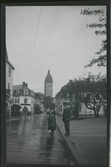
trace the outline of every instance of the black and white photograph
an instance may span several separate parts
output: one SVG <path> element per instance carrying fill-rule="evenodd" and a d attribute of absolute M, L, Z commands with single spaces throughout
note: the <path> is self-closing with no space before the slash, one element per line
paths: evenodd
<path fill-rule="evenodd" d="M 108 166 L 107 119 L 107 34 L 107 5 L 29 5 L 25 5 L 5 5 L 5 75 L 6 81 L 5 85 L 6 89 L 5 115 L 6 119 L 6 164 L 25 165 L 101 165 Z"/>

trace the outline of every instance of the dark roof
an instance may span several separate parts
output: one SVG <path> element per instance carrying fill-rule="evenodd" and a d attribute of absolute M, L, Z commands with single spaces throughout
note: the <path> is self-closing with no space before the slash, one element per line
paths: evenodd
<path fill-rule="evenodd" d="M 22 85 L 14 85 L 13 88 L 13 90 L 18 90 L 22 88 Z"/>
<path fill-rule="evenodd" d="M 45 79 L 45 83 L 53 83 L 53 81 L 52 77 L 50 73 L 50 71 L 49 69 L 47 75 Z"/>
<path fill-rule="evenodd" d="M 20 92 L 21 93 L 19 94 L 24 96 L 24 90 L 27 90 L 28 91 L 28 95 L 31 96 L 31 90 L 30 89 L 26 87 L 22 87 Z"/>
<path fill-rule="evenodd" d="M 11 63 L 8 58 L 7 50 L 6 49 L 5 55 L 6 61 L 10 66 L 13 70 L 15 69 L 13 65 Z"/>
<path fill-rule="evenodd" d="M 5 55 L 6 56 L 6 60 L 8 60 L 8 58 L 7 49 Z"/>
<path fill-rule="evenodd" d="M 22 85 L 14 85 L 13 87 L 13 91 L 16 90 L 16 91 L 20 90 L 19 95 L 20 96 L 24 96 L 24 90 L 27 90 L 28 92 L 28 96 L 32 96 L 31 92 L 34 94 L 34 92 L 28 88 L 25 82 L 24 81 L 25 85 L 21 84 Z M 13 95 L 14 97 L 14 94 Z M 33 96 L 34 96 L 35 95 L 33 95 Z"/>

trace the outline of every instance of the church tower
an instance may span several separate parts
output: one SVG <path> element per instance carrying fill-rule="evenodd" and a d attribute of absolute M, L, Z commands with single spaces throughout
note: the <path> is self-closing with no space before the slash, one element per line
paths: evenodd
<path fill-rule="evenodd" d="M 52 77 L 50 73 L 50 70 L 48 70 L 47 76 L 46 76 L 44 84 L 44 94 L 45 96 L 49 96 L 52 97 L 53 89 L 53 81 Z"/>

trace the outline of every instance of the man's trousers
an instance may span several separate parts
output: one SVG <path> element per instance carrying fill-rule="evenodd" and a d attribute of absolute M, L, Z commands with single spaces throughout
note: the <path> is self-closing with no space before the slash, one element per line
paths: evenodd
<path fill-rule="evenodd" d="M 65 129 L 67 135 L 71 134 L 70 133 L 69 126 L 70 125 L 69 120 L 65 120 L 67 121 L 64 121 Z"/>

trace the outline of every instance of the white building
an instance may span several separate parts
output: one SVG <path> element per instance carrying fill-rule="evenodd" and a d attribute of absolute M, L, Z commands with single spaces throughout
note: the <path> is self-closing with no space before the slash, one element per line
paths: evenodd
<path fill-rule="evenodd" d="M 67 100 L 62 98 L 57 98 L 55 101 L 55 105 L 56 103 L 55 107 L 56 113 L 57 113 L 61 115 L 63 114 L 64 107 L 63 103 L 64 101 L 69 103 L 69 108 L 71 105 L 71 103 L 69 99 L 67 97 Z M 84 103 L 79 103 L 79 115 L 86 115 L 86 116 L 90 115 L 94 116 L 94 111 L 89 109 L 88 109 Z M 104 105 L 100 108 L 99 115 L 104 115 Z M 73 101 L 74 103 L 74 98 Z M 72 106 L 73 108 L 73 105 Z"/>
<path fill-rule="evenodd" d="M 24 82 L 23 83 L 22 85 L 17 85 L 13 86 L 13 90 L 12 99 L 13 104 L 19 104 L 21 107 L 21 111 L 24 115 L 27 114 L 28 110 L 30 113 L 34 113 L 34 109 L 35 99 L 34 92 L 28 88 L 28 84 Z"/>
<path fill-rule="evenodd" d="M 11 106 L 12 92 L 13 78 L 13 70 L 15 69 L 13 65 L 11 63 L 8 58 L 7 51 L 6 52 L 6 56 L 5 54 L 6 62 L 6 112 L 7 116 L 9 116 L 10 118 L 11 114 Z"/>

